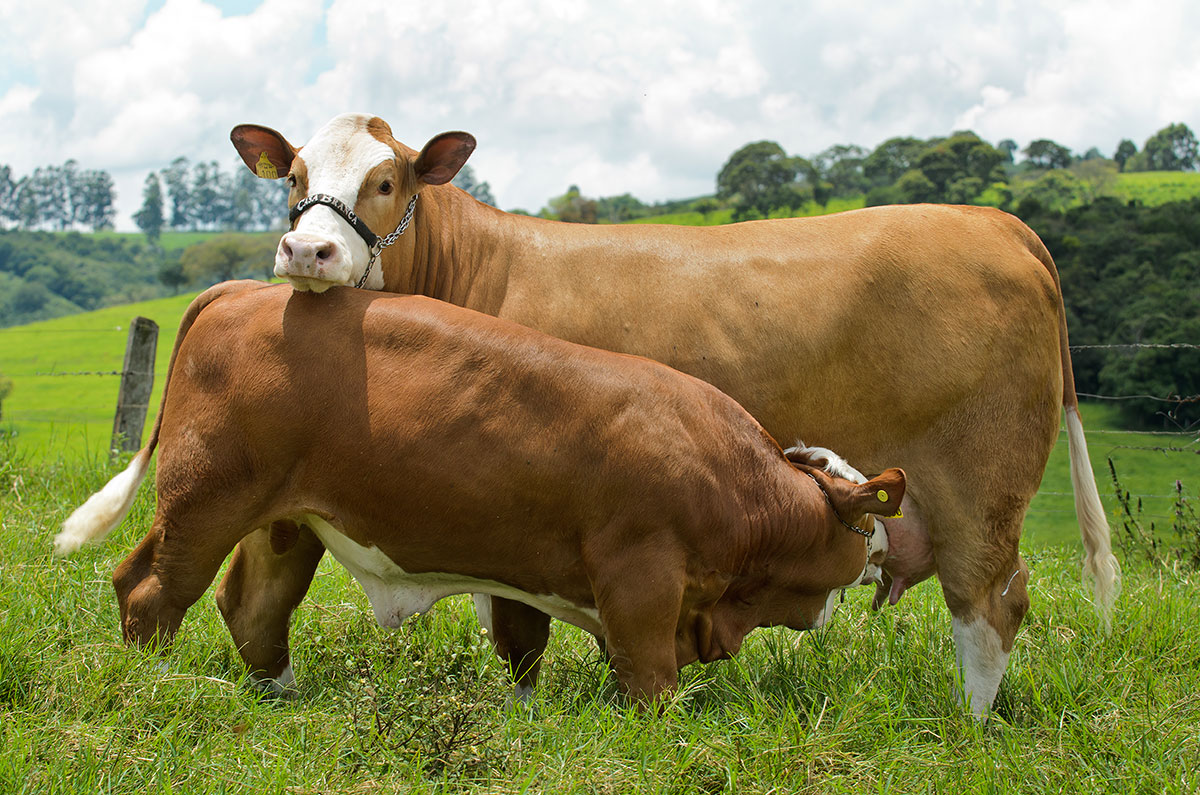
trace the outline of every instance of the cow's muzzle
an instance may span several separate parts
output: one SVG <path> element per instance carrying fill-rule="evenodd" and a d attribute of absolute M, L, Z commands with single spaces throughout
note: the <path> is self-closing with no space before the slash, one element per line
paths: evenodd
<path fill-rule="evenodd" d="M 316 205 L 327 206 L 343 218 L 365 242 L 369 250 L 370 256 L 366 267 L 354 286 L 359 289 L 364 286 L 376 260 L 384 248 L 394 244 L 407 229 L 413 216 L 418 194 L 412 196 L 403 217 L 394 231 L 386 236 L 380 238 L 369 227 L 350 207 L 335 197 L 325 194 L 315 194 L 299 201 L 289 212 L 289 220 L 293 226 L 305 211 Z M 277 253 L 276 274 L 288 277 L 299 290 L 296 278 L 330 282 L 325 289 L 333 283 L 324 276 L 333 269 L 321 266 L 322 248 L 317 240 L 313 252 L 305 251 L 303 260 L 294 256 L 295 248 L 290 255 L 285 253 L 285 245 L 290 239 L 299 243 L 303 236 L 293 231 L 282 239 Z M 324 251 L 330 264 L 339 252 L 338 247 L 326 240 Z M 285 273 L 279 273 L 283 256 L 292 267 L 285 267 Z"/>

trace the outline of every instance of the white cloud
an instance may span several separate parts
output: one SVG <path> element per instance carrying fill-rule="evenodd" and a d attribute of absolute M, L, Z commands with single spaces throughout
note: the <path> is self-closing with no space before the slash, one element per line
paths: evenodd
<path fill-rule="evenodd" d="M 206 0 L 169 0 L 148 14 L 144 0 L 48 1 L 36 5 L 9 3 L 0 12 L 0 41 L 10 66 L 0 73 L 0 160 L 21 173 L 75 156 L 83 167 L 113 171 L 124 221 L 138 207 L 143 176 L 179 155 L 234 164 L 227 130 L 246 120 L 276 127 L 298 145 L 330 117 L 350 110 L 380 113 L 414 149 L 442 129 L 468 129 L 481 142 L 472 162 L 479 178 L 489 181 L 502 206 L 537 209 L 573 182 L 593 196 L 629 191 L 647 201 L 711 192 L 716 173 L 731 152 L 750 141 L 770 138 L 794 154 L 812 155 L 837 142 L 874 146 L 895 135 L 933 136 L 968 127 L 990 140 L 1050 137 L 1078 151 L 1094 145 L 1110 152 L 1121 137 L 1141 141 L 1171 121 L 1200 127 L 1200 7 L 1190 0 L 1160 0 L 1151 10 L 1115 2 L 897 0 L 886 4 L 858 0 L 657 2 L 618 0 L 600 6 L 545 0 L 480 0 L 419 4 L 397 0 L 264 0 L 251 15 L 227 15 Z"/>

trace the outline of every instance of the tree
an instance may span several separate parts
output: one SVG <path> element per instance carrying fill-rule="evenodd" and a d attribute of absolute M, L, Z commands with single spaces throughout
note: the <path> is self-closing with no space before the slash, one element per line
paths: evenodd
<path fill-rule="evenodd" d="M 1003 139 L 996 144 L 996 149 L 1004 154 L 1004 162 L 1010 164 L 1014 162 L 1014 155 L 1018 150 L 1018 145 L 1011 139 Z"/>
<path fill-rule="evenodd" d="M 939 197 L 939 191 L 936 185 L 919 169 L 912 169 L 901 177 L 894 186 L 899 201 L 906 203 L 912 203 L 935 202 Z"/>
<path fill-rule="evenodd" d="M 865 160 L 868 155 L 866 150 L 856 145 L 843 145 L 839 144 L 828 148 L 812 159 L 821 180 L 829 184 L 831 196 L 851 196 L 863 193 L 871 187 L 865 173 Z"/>
<path fill-rule="evenodd" d="M 65 229 L 70 224 L 71 218 L 64 170 L 57 166 L 43 166 L 35 169 L 28 185 L 37 208 L 37 224 L 44 224 L 57 229 Z"/>
<path fill-rule="evenodd" d="M 1122 139 L 1113 155 L 1113 160 L 1117 163 L 1119 171 L 1125 171 L 1126 163 L 1139 152 L 1136 146 L 1130 139 Z"/>
<path fill-rule="evenodd" d="M 1042 175 L 1021 192 L 1021 200 L 1031 199 L 1046 210 L 1061 212 L 1085 200 L 1087 188 L 1079 179 L 1070 172 L 1062 169 L 1053 169 Z"/>
<path fill-rule="evenodd" d="M 72 194 L 73 198 L 72 207 L 74 220 L 89 227 L 94 231 L 112 228 L 116 212 L 114 187 L 111 175 L 102 170 L 88 170 L 78 174 Z"/>
<path fill-rule="evenodd" d="M 565 194 L 550 199 L 547 207 L 539 214 L 544 217 L 572 223 L 586 223 L 593 224 L 597 222 L 597 201 L 583 196 L 577 185 L 571 185 Z"/>
<path fill-rule="evenodd" d="M 18 227 L 24 229 L 30 229 L 36 226 L 40 220 L 39 211 L 39 203 L 37 199 L 37 191 L 33 180 L 29 177 L 22 177 L 16 184 L 13 192 L 12 209 L 12 215 Z"/>
<path fill-rule="evenodd" d="M 773 208 L 795 204 L 797 194 L 795 185 L 800 163 L 789 157 L 777 143 L 765 140 L 748 144 L 732 154 L 717 176 L 717 196 L 733 203 L 736 218 L 744 218 L 752 210 L 765 218 Z"/>
<path fill-rule="evenodd" d="M 1039 139 L 1031 142 L 1023 151 L 1032 167 L 1047 169 L 1065 168 L 1071 164 L 1071 154 L 1070 149 L 1048 139 Z"/>
<path fill-rule="evenodd" d="M 184 275 L 191 281 L 211 284 L 232 279 L 242 274 L 272 274 L 274 265 L 274 254 L 277 241 L 270 235 L 247 236 L 243 235 L 223 235 L 188 247 L 181 256 L 180 263 Z M 160 271 L 159 278 L 163 279 L 164 273 Z"/>
<path fill-rule="evenodd" d="M 910 170 L 915 168 L 920 155 L 928 147 L 925 142 L 913 137 L 897 137 L 883 141 L 863 162 L 863 173 L 873 186 L 880 187 L 891 186 Z"/>
<path fill-rule="evenodd" d="M 1198 146 L 1196 137 L 1187 125 L 1178 122 L 1161 129 L 1147 140 L 1142 148 L 1146 158 L 1147 170 L 1162 171 L 1190 171 L 1196 169 L 1198 162 Z"/>
<path fill-rule="evenodd" d="M 151 171 L 144 182 L 142 207 L 132 218 L 151 244 L 158 245 L 164 221 L 163 214 L 163 199 L 161 183 L 157 174 Z"/>
<path fill-rule="evenodd" d="M 184 157 L 177 157 L 167 168 L 162 170 L 162 178 L 168 190 L 171 205 L 170 226 L 174 229 L 183 229 L 189 227 L 192 223 L 192 198 L 187 174 L 188 170 L 188 160 Z"/>
<path fill-rule="evenodd" d="M 12 178 L 11 168 L 7 165 L 0 165 L 0 224 L 10 221 L 16 223 L 15 199 L 16 185 Z"/>
<path fill-rule="evenodd" d="M 602 219 L 614 224 L 644 216 L 647 211 L 646 205 L 631 194 L 626 193 L 616 196 L 602 198 L 597 200 L 597 213 L 598 219 Z"/>
<path fill-rule="evenodd" d="M 468 193 L 477 200 L 495 207 L 495 199 L 491 192 L 489 182 L 477 182 L 473 168 L 468 164 L 462 167 L 452 181 L 452 184 Z"/>
<path fill-rule="evenodd" d="M 190 216 L 194 226 L 212 230 L 225 228 L 229 220 L 232 189 L 227 183 L 217 161 L 195 163 L 192 169 L 192 182 L 190 190 L 191 208 Z"/>

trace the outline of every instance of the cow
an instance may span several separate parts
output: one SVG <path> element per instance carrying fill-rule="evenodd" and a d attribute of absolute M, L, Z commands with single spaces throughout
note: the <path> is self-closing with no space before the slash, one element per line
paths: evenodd
<path fill-rule="evenodd" d="M 653 361 L 569 343 L 498 318 L 428 298 L 335 288 L 322 295 L 252 281 L 213 287 L 193 301 L 180 324 L 159 414 L 149 440 L 106 496 L 103 489 L 73 515 L 56 545 L 67 552 L 121 521 L 157 447 L 157 508 L 150 532 L 113 574 L 125 642 L 164 649 L 238 541 L 266 526 L 274 556 L 312 559 L 317 548 L 298 534 L 303 524 L 363 585 L 378 623 L 389 628 L 451 594 L 470 592 L 506 597 L 569 622 L 602 638 L 623 692 L 642 705 L 675 686 L 680 666 L 730 657 L 755 626 L 813 629 L 825 623 L 841 589 L 879 578 L 887 537 L 867 521 L 869 514 L 895 514 L 903 501 L 905 473 L 892 468 L 861 485 L 793 461 L 741 406 L 709 384 Z M 246 604 L 243 593 L 222 589 L 217 600 L 239 650 L 277 645 L 277 625 Z"/>
<path fill-rule="evenodd" d="M 902 467 L 910 479 L 902 518 L 885 520 L 892 548 L 875 604 L 896 603 L 907 589 L 936 574 L 949 610 L 966 702 L 975 713 L 984 714 L 995 697 L 1018 628 L 1028 608 L 1028 570 L 1018 551 L 1023 516 L 1038 487 L 1064 411 L 1076 508 L 1095 605 L 1107 627 L 1121 577 L 1090 464 L 1074 385 L 1061 288 L 1053 260 L 1034 232 L 1013 216 L 987 207 L 920 205 L 877 207 L 815 218 L 757 221 L 708 228 L 569 224 L 505 213 L 448 184 L 475 148 L 474 137 L 458 131 L 436 135 L 418 152 L 397 141 L 383 119 L 362 113 L 334 117 L 299 150 L 272 128 L 240 124 L 230 137 L 246 164 L 262 176 L 288 180 L 293 227 L 279 242 L 274 272 L 301 290 L 319 292 L 334 284 L 430 296 L 500 317 L 582 344 L 651 358 L 712 383 L 739 402 L 777 439 L 809 441 L 836 450 L 865 472 L 879 472 L 887 463 Z M 266 609 L 285 617 L 303 596 L 267 577 L 284 565 L 272 558 L 263 532 L 239 546 L 225 580 L 226 588 L 255 587 Z M 492 598 L 489 611 L 502 656 L 518 661 L 541 652 L 550 619 L 521 604 Z M 294 566 L 316 566 L 315 553 Z"/>

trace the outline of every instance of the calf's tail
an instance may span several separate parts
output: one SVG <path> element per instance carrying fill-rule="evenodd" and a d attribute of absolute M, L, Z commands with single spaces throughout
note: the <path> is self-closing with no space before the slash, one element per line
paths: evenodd
<path fill-rule="evenodd" d="M 182 318 L 173 349 L 159 409 L 148 442 L 134 457 L 127 468 L 113 478 L 66 519 L 59 534 L 54 539 L 54 552 L 59 555 L 68 555 L 88 542 L 98 542 L 119 525 L 131 508 L 139 487 L 145 478 L 158 440 L 167 393 L 177 354 L 187 332 L 203 309 L 222 295 L 247 289 L 264 287 L 264 283 L 246 280 L 222 283 L 210 288 L 193 300 Z"/>

